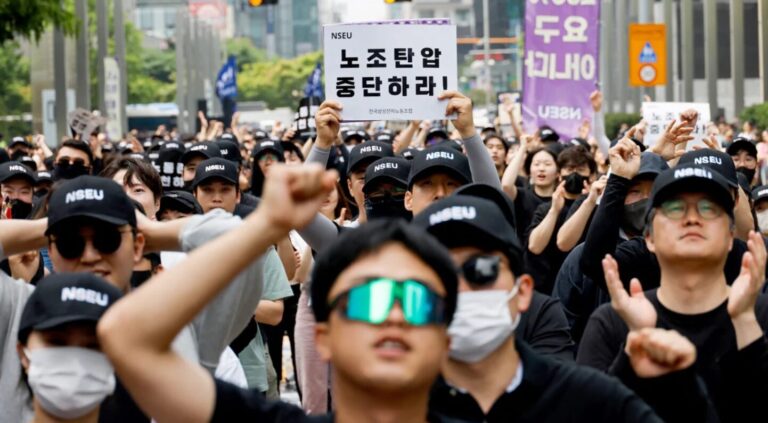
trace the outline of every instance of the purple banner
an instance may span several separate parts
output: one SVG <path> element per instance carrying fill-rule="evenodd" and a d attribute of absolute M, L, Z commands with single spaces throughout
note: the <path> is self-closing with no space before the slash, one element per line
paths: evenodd
<path fill-rule="evenodd" d="M 524 131 L 534 133 L 540 126 L 548 125 L 558 133 L 563 141 L 577 136 L 579 127 L 584 120 L 591 120 L 593 113 L 589 97 L 599 79 L 599 0 L 526 0 L 525 19 L 525 55 L 522 110 Z"/>

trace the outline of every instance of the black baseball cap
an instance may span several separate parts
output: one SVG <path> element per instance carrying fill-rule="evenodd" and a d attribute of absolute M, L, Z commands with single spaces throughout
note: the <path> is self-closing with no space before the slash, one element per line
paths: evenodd
<path fill-rule="evenodd" d="M 368 166 L 365 173 L 365 182 L 363 188 L 364 193 L 370 192 L 373 187 L 375 182 L 386 181 L 394 183 L 406 187 L 410 170 L 411 164 L 407 159 L 395 157 L 385 157 L 375 161 Z"/>
<path fill-rule="evenodd" d="M 443 140 L 449 140 L 450 138 L 445 128 L 441 127 L 431 127 L 427 132 L 425 139 L 425 143 L 429 142 L 436 138 Z"/>
<path fill-rule="evenodd" d="M 394 140 L 394 135 L 391 131 L 387 130 L 384 130 L 379 132 L 374 135 L 373 140 L 380 142 L 382 142 L 392 144 Z"/>
<path fill-rule="evenodd" d="M 203 182 L 212 178 L 220 179 L 238 186 L 239 178 L 239 174 L 236 166 L 232 161 L 222 158 L 213 158 L 202 161 L 197 167 L 192 184 L 193 189 Z"/>
<path fill-rule="evenodd" d="M 202 213 L 202 209 L 193 195 L 187 191 L 177 190 L 164 192 L 161 198 L 158 213 L 159 216 L 165 209 L 175 210 L 187 213 L 198 214 Z"/>
<path fill-rule="evenodd" d="M 15 138 L 14 136 L 9 144 L 8 143 L 9 148 L 14 146 L 18 144 L 23 144 L 28 147 L 31 148 L 34 146 L 23 137 L 21 136 L 15 136 Z"/>
<path fill-rule="evenodd" d="M 452 248 L 467 246 L 475 246 L 486 250 L 490 249 L 502 251 L 508 258 L 512 270 L 517 276 L 523 273 L 523 251 L 514 229 L 497 204 L 488 199 L 466 195 L 451 195 L 433 203 L 420 213 L 415 216 L 412 223 L 417 226 L 425 229 L 447 247 Z"/>
<path fill-rule="evenodd" d="M 516 226 L 516 222 L 514 208 L 514 202 L 502 191 L 490 185 L 479 183 L 471 183 L 461 187 L 454 191 L 453 195 L 459 195 L 470 196 L 489 200 L 496 204 L 504 215 L 509 224 L 514 228 Z"/>
<path fill-rule="evenodd" d="M 86 217 L 105 222 L 115 226 L 129 225 L 135 229 L 136 221 L 135 209 L 131 201 L 120 185 L 110 179 L 88 175 L 84 175 L 73 179 L 63 181 L 59 187 L 55 189 L 51 196 L 48 211 L 48 224 L 46 235 L 50 234 L 63 222 L 76 217 Z"/>
<path fill-rule="evenodd" d="M 219 142 L 224 141 L 238 142 L 234 134 L 225 132 L 220 136 L 218 140 Z"/>
<path fill-rule="evenodd" d="M 742 137 L 736 137 L 730 145 L 726 148 L 726 153 L 731 156 L 737 155 L 741 151 L 747 151 L 747 154 L 752 157 L 757 158 L 757 154 L 758 154 L 756 146 L 752 141 L 746 138 Z"/>
<path fill-rule="evenodd" d="M 713 169 L 702 165 L 678 165 L 659 174 L 656 178 L 652 188 L 648 212 L 676 194 L 683 193 L 706 193 L 733 218 L 734 200 L 730 186 L 723 176 Z"/>
<path fill-rule="evenodd" d="M 55 273 L 41 279 L 27 301 L 22 312 L 18 330 L 18 340 L 25 344 L 31 331 L 51 329 L 64 324 L 75 322 L 92 322 L 96 324 L 108 308 L 121 298 L 122 294 L 119 289 L 92 273 Z"/>
<path fill-rule="evenodd" d="M 541 141 L 546 142 L 559 142 L 560 138 L 559 134 L 549 127 L 545 126 L 540 129 L 540 137 Z"/>
<path fill-rule="evenodd" d="M 220 149 L 220 153 L 221 157 L 234 163 L 238 165 L 242 163 L 242 157 L 240 152 L 239 145 L 235 142 L 224 139 L 222 139 L 217 142 Z"/>
<path fill-rule="evenodd" d="M 768 185 L 764 185 L 754 188 L 754 189 L 751 196 L 753 201 L 756 202 L 763 200 L 768 199 Z"/>
<path fill-rule="evenodd" d="M 367 133 L 363 130 L 359 129 L 348 130 L 344 135 L 343 140 L 344 144 L 345 143 L 353 138 L 357 138 L 361 143 L 369 140 L 370 138 Z"/>
<path fill-rule="evenodd" d="M 32 184 L 36 184 L 36 176 L 33 170 L 21 163 L 16 161 L 12 161 L 0 164 L 0 184 L 14 178 L 19 178 L 27 180 Z"/>
<path fill-rule="evenodd" d="M 730 156 L 726 153 L 721 151 L 710 149 L 701 149 L 687 152 L 679 158 L 678 165 L 700 165 L 716 171 L 723 176 L 731 188 L 738 188 L 738 182 L 737 174 L 734 163 Z"/>
<path fill-rule="evenodd" d="M 269 140 L 265 140 L 257 143 L 253 148 L 250 156 L 256 160 L 262 155 L 269 152 L 274 153 L 278 158 L 280 162 L 284 161 L 283 149 L 279 141 Z"/>
<path fill-rule="evenodd" d="M 394 157 L 393 146 L 390 144 L 374 141 L 369 141 L 355 146 L 349 153 L 347 172 L 349 174 L 356 170 L 358 166 L 365 163 L 369 163 L 384 157 Z"/>
<path fill-rule="evenodd" d="M 267 140 L 270 138 L 268 134 L 265 131 L 261 130 L 255 130 L 252 135 L 253 135 L 255 141 Z"/>
<path fill-rule="evenodd" d="M 408 184 L 409 190 L 417 180 L 437 172 L 445 172 L 458 179 L 463 185 L 471 182 L 472 178 L 468 160 L 465 155 L 451 148 L 439 147 L 434 147 L 418 152 L 413 158 Z"/>
<path fill-rule="evenodd" d="M 204 159 L 208 159 L 217 157 L 221 157 L 220 149 L 217 143 L 208 141 L 195 144 L 190 147 L 182 154 L 181 158 L 181 162 L 184 164 L 188 163 L 193 157 L 200 156 L 204 157 Z"/>
<path fill-rule="evenodd" d="M 643 151 L 641 155 L 640 167 L 638 172 L 633 179 L 641 178 L 648 179 L 654 179 L 661 173 L 669 168 L 667 162 L 660 156 L 649 151 Z"/>
<path fill-rule="evenodd" d="M 401 151 L 398 155 L 399 156 L 404 158 L 410 161 L 414 158 L 415 154 L 416 154 L 420 151 L 412 146 Z"/>
<path fill-rule="evenodd" d="M 47 171 L 37 171 L 36 176 L 36 183 L 53 182 L 53 178 L 51 172 L 46 170 Z"/>

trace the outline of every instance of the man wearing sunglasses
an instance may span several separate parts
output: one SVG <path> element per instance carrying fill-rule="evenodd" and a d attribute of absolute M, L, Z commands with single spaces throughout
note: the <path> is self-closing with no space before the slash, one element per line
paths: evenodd
<path fill-rule="evenodd" d="M 48 218 L 34 221 L 3 221 L 0 230 L 1 254 L 9 255 L 47 246 L 56 272 L 90 272 L 102 277 L 125 293 L 129 292 L 133 266 L 141 260 L 145 247 L 152 251 L 190 250 L 239 225 L 240 219 L 223 212 L 214 211 L 205 215 L 166 223 L 153 222 L 141 215 L 141 231 L 137 222 L 137 214 L 131 201 L 119 185 L 105 178 L 82 176 L 61 184 L 51 195 Z M 234 279 L 228 289 L 211 304 L 174 340 L 173 347 L 187 359 L 213 372 L 223 349 L 236 337 L 252 317 L 262 291 L 265 262 L 280 266 L 280 260 L 274 250 L 269 250 L 263 259 L 252 263 Z M 29 406 L 29 396 L 17 370 L 20 366 L 10 353 L 3 353 L 0 366 L 3 376 L 0 380 L 0 401 L 0 408 L 10 416 L 10 421 L 23 421 Z M 9 328 L 7 335 L 0 337 L 1 347 L 7 350 L 10 337 L 15 336 L 16 316 L 33 287 L 0 274 L 0 326 Z M 106 421 L 148 421 L 120 386 L 115 396 L 108 399 L 101 411 Z"/>
<path fill-rule="evenodd" d="M 522 250 L 511 226 L 498 206 L 487 199 L 463 195 L 452 195 L 431 205 L 414 219 L 414 224 L 425 228 L 449 248 L 455 265 L 459 270 L 459 293 L 457 311 L 448 331 L 451 338 L 448 358 L 443 361 L 442 372 L 432 391 L 429 409 L 449 421 L 524 422 L 556 421 L 613 422 L 660 421 L 651 409 L 631 391 L 616 381 L 586 368 L 579 368 L 534 352 L 527 343 L 514 336 L 522 315 L 529 309 L 533 290 L 533 282 L 529 275 L 522 274 Z M 651 348 L 639 348 L 637 355 L 650 352 L 674 354 L 673 348 L 680 339 L 660 330 L 655 336 L 668 336 Z M 652 382 L 654 387 L 663 382 L 663 378 Z"/>
<path fill-rule="evenodd" d="M 763 413 L 761 401 L 768 390 L 768 345 L 765 334 L 768 323 L 768 297 L 758 295 L 765 283 L 766 249 L 760 235 L 754 232 L 749 234 L 748 249 L 741 259 L 741 272 L 729 288 L 723 268 L 734 241 L 734 200 L 728 182 L 715 171 L 703 166 L 677 166 L 660 174 L 653 184 L 644 237 L 648 248 L 657 257 L 661 272 L 659 288 L 644 293 L 640 281 L 632 279 L 628 294 L 621 280 L 617 262 L 607 255 L 602 262 L 611 303 L 602 306 L 593 313 L 585 330 L 577 361 L 618 376 L 631 387 L 635 378 L 626 371 L 632 362 L 631 352 L 634 345 L 626 333 L 664 328 L 679 331 L 696 345 L 696 367 L 679 373 L 693 373 L 703 384 L 709 402 L 715 409 L 705 410 L 720 421 L 753 421 Z"/>
<path fill-rule="evenodd" d="M 237 232 L 228 233 L 192 252 L 185 263 L 159 275 L 134 294 L 123 300 L 102 321 L 99 327 L 100 342 L 133 396 L 147 413 L 164 422 L 223 422 L 238 421 L 305 422 L 422 421 L 428 419 L 427 401 L 429 389 L 437 374 L 448 343 L 446 328 L 456 306 L 456 275 L 447 252 L 433 238 L 401 221 L 378 220 L 344 234 L 316 260 L 313 277 L 312 306 L 318 322 L 316 332 L 318 349 L 323 358 L 330 361 L 334 370 L 335 416 L 306 417 L 299 407 L 278 402 L 268 402 L 257 392 L 243 390 L 216 380 L 169 349 L 170 339 L 228 284 L 228 280 L 269 246 L 287 235 L 292 228 L 304 225 L 312 219 L 336 181 L 336 175 L 317 166 L 299 167 L 275 166 L 267 179 L 260 206 Z M 233 243 L 242 247 L 233 250 Z"/>
<path fill-rule="evenodd" d="M 56 154 L 54 161 L 54 180 L 57 181 L 65 179 L 73 179 L 82 175 L 89 175 L 94 165 L 94 156 L 88 144 L 82 141 L 69 139 L 63 142 Z"/>

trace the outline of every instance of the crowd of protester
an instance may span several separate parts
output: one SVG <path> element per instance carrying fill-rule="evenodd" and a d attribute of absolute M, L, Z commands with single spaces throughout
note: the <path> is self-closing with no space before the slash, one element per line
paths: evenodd
<path fill-rule="evenodd" d="M 457 91 L 441 93 L 450 121 L 385 122 L 355 126 L 341 121 L 342 102 L 324 101 L 316 114 L 314 138 L 279 125 L 267 131 L 240 124 L 236 115 L 229 126 L 199 114 L 199 133 L 185 135 L 161 126 L 152 134 L 109 141 L 103 132 L 78 134 L 50 148 L 42 136 L 15 136 L 0 153 L 0 258 L 0 422 L 299 422 L 545 422 L 765 422 L 760 400 L 768 395 L 768 298 L 764 294 L 768 237 L 768 134 L 747 121 L 740 130 L 723 123 L 707 123 L 703 141 L 693 146 L 697 112 L 683 112 L 649 143 L 644 122 L 622 128 L 612 141 L 606 136 L 600 92 L 591 95 L 595 115 L 569 140 L 547 126 L 526 134 L 512 108 L 502 108 L 512 126 L 476 127 L 471 100 Z M 285 380 L 282 345 L 288 336 L 300 406 L 280 402 L 280 380 Z"/>

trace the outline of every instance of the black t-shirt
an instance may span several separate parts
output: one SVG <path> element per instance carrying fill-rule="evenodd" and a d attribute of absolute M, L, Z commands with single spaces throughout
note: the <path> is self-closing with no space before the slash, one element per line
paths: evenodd
<path fill-rule="evenodd" d="M 515 333 L 517 339 L 525 342 L 533 348 L 536 352 L 560 359 L 573 361 L 575 352 L 575 345 L 571 337 L 568 322 L 561 303 L 557 300 L 541 293 L 534 291 L 529 309 L 521 315 L 520 323 Z"/>
<path fill-rule="evenodd" d="M 692 315 L 680 314 L 666 308 L 659 302 L 656 289 L 644 293 L 656 310 L 658 317 L 656 327 L 675 330 L 685 336 L 696 346 L 697 358 L 695 365 L 696 373 L 706 387 L 706 391 L 722 421 L 753 421 L 749 410 L 762 414 L 761 404 L 768 396 L 768 348 L 764 337 L 738 352 L 736 338 L 732 322 L 727 311 L 727 301 L 709 312 Z M 626 356 L 623 351 L 628 329 L 626 325 L 609 304 L 604 304 L 597 309 L 590 318 L 579 347 L 577 363 L 586 365 L 614 374 L 620 374 L 627 365 Z M 760 295 L 756 307 L 757 319 L 764 332 L 768 326 L 768 296 Z M 750 403 L 749 397 L 761 398 Z M 762 415 L 761 421 L 767 419 Z"/>
<path fill-rule="evenodd" d="M 557 218 L 555 227 L 550 238 L 549 242 L 541 254 L 532 254 L 526 247 L 525 252 L 525 265 L 526 273 L 530 274 L 534 279 L 536 290 L 548 295 L 551 294 L 557 274 L 568 253 L 559 250 L 557 246 L 557 233 L 565 222 L 571 208 L 576 200 L 566 199 L 564 205 Z M 535 212 L 532 220 L 526 232 L 525 240 L 529 238 L 530 234 L 544 219 L 548 213 L 551 206 L 551 202 L 547 202 L 539 205 Z M 525 246 L 527 247 L 527 240 Z"/>
<path fill-rule="evenodd" d="M 301 408 L 284 402 L 267 400 L 264 395 L 254 390 L 247 390 L 217 379 L 215 380 L 216 402 L 213 415 L 210 421 L 212 423 L 233 423 L 237 422 L 250 423 L 258 422 L 273 423 L 331 423 L 335 420 L 332 414 L 316 416 L 307 416 Z M 431 413 L 424 418 L 428 422 L 437 423 L 444 422 Z"/>
<path fill-rule="evenodd" d="M 329 414 L 320 416 L 307 416 L 302 409 L 294 405 L 279 401 L 271 401 L 266 399 L 264 395 L 257 391 L 244 389 L 220 380 L 215 379 L 216 401 L 214 413 L 210 421 L 212 423 L 255 422 L 286 423 L 291 422 L 314 423 L 330 423 L 334 421 L 333 416 Z"/>
<path fill-rule="evenodd" d="M 543 197 L 538 195 L 529 184 L 526 188 L 518 188 L 517 195 L 514 202 L 515 207 L 516 229 L 518 233 L 518 237 L 525 246 L 527 244 L 526 231 L 532 220 L 535 212 L 538 206 L 546 202 L 550 201 L 551 197 Z"/>
<path fill-rule="evenodd" d="M 516 346 L 522 365 L 522 382 L 511 392 L 506 392 L 497 399 L 486 415 L 471 395 L 448 385 L 441 377 L 433 386 L 430 398 L 430 411 L 451 422 L 485 422 L 489 423 L 528 422 L 661 422 L 646 403 L 617 380 L 591 369 L 552 359 L 535 352 L 523 342 L 517 341 Z"/>

